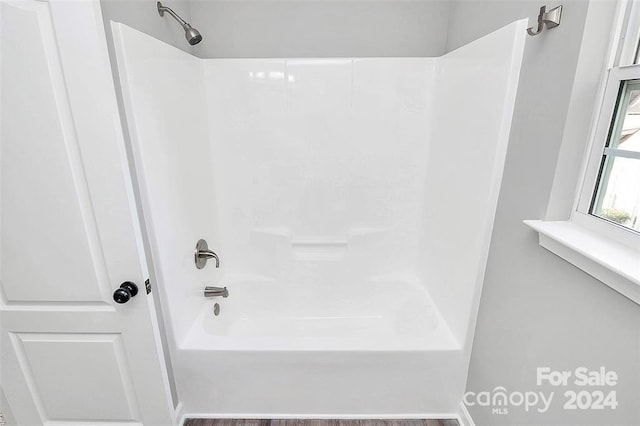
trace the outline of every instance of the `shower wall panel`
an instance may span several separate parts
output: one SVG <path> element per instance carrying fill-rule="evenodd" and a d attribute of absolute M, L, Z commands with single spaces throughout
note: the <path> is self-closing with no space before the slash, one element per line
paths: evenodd
<path fill-rule="evenodd" d="M 378 275 L 415 276 L 419 234 L 415 232 L 424 217 L 422 199 L 425 189 L 436 59 L 395 59 L 209 60 L 205 61 L 213 169 L 218 202 L 216 216 L 220 229 L 220 243 L 224 248 L 226 271 L 231 274 L 256 275 L 268 280 L 306 282 L 316 285 L 350 277 L 352 281 Z"/>
<path fill-rule="evenodd" d="M 164 297 L 163 310 L 171 319 L 172 338 L 179 342 L 185 335 L 197 315 L 204 283 L 213 281 L 215 277 L 214 267 L 210 265 L 206 269 L 197 270 L 194 264 L 193 250 L 198 239 L 205 238 L 212 242 L 216 241 L 214 214 L 215 193 L 213 186 L 207 119 L 203 65 L 200 60 L 182 51 L 123 25 L 113 24 L 115 41 L 126 39 L 126 43 L 120 42 L 121 49 L 117 49 L 125 103 L 131 107 L 126 111 L 133 151 L 143 210 L 143 217 L 153 264 L 150 272 L 163 289 L 159 296 Z"/>
<path fill-rule="evenodd" d="M 525 21 L 517 21 L 440 58 L 438 66 L 436 100 L 431 152 L 427 168 L 427 187 L 423 227 L 421 264 L 428 290 L 457 338 L 464 346 L 473 331 L 478 301 L 480 295 L 506 153 L 525 39 Z"/>

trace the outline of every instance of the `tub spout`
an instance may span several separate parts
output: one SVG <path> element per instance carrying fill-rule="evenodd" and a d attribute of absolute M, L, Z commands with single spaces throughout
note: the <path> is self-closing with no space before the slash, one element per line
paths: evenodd
<path fill-rule="evenodd" d="M 227 298 L 229 294 L 227 288 L 225 287 L 218 287 L 206 286 L 204 290 L 204 297 L 217 297 L 222 296 L 223 298 Z"/>

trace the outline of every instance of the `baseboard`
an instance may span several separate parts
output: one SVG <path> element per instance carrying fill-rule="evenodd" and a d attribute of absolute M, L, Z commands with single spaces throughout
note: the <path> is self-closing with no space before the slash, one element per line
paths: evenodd
<path fill-rule="evenodd" d="M 459 426 L 475 426 L 475 423 L 472 418 L 467 408 L 464 403 L 465 402 L 461 402 L 459 403 L 459 407 L 458 418 Z"/>
<path fill-rule="evenodd" d="M 173 413 L 173 418 L 174 424 L 181 426 L 183 425 L 185 419 L 183 411 L 183 403 L 181 400 L 176 406 Z"/>
<path fill-rule="evenodd" d="M 265 413 L 259 414 L 253 413 L 249 414 L 245 413 L 182 413 L 178 418 L 178 425 L 183 425 L 187 418 L 191 418 L 196 419 L 200 418 L 207 419 L 388 419 L 392 420 L 415 419 L 455 419 L 459 421 L 460 426 L 475 426 L 464 406 L 465 417 L 459 412 L 455 414 L 447 413 L 433 413 L 377 414 L 301 414 Z"/>

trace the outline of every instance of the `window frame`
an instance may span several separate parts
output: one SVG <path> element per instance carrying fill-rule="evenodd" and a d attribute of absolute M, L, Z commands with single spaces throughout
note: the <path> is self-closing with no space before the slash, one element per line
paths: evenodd
<path fill-rule="evenodd" d="M 640 2 L 630 1 L 621 2 L 608 59 L 606 57 L 605 70 L 602 80 L 597 106 L 597 111 L 594 117 L 589 139 L 590 143 L 587 150 L 582 172 L 580 185 L 571 214 L 570 220 L 593 231 L 611 238 L 633 249 L 640 250 L 640 233 L 632 229 L 597 216 L 590 213 L 592 203 L 598 192 L 598 179 L 603 162 L 605 150 L 617 113 L 616 109 L 622 82 L 629 80 L 640 80 L 640 62 L 638 57 L 640 42 Z"/>

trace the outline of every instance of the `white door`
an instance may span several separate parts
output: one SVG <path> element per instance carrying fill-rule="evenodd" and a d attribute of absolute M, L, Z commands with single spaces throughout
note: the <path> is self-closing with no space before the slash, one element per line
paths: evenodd
<path fill-rule="evenodd" d="M 159 352 L 151 295 L 146 294 L 144 282 L 146 273 L 134 205 L 100 9 L 98 0 L 71 1 L 1 0 L 0 5 L 0 137 L 0 293 L 1 361 L 0 382 L 18 426 L 107 424 L 160 426 L 172 424 L 172 409 L 164 362 Z M 125 304 L 114 303 L 114 290 L 127 280 L 137 284 L 140 291 Z"/>

